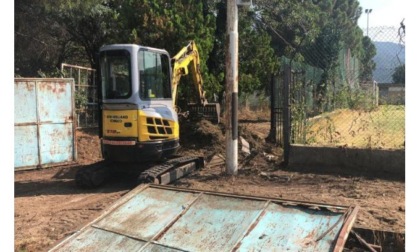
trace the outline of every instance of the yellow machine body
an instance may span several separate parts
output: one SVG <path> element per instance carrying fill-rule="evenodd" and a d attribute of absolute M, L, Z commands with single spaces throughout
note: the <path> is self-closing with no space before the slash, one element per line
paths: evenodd
<path fill-rule="evenodd" d="M 197 107 L 207 107 L 206 111 L 218 115 L 210 117 L 219 120 L 219 110 L 214 109 L 218 104 L 214 106 L 207 103 L 200 71 L 198 51 L 196 46 L 192 40 L 188 45 L 181 50 L 173 59 L 174 65 L 172 70 L 171 59 L 167 51 L 160 49 L 130 44 L 122 44 L 108 45 L 101 48 L 100 53 L 100 95 L 99 93 L 101 112 L 101 136 L 102 154 L 106 160 L 136 162 L 162 159 L 176 154 L 179 147 L 179 124 L 176 103 L 179 81 L 181 76 L 189 74 L 188 67 L 191 66 L 190 71 L 193 77 L 197 94 Z"/>

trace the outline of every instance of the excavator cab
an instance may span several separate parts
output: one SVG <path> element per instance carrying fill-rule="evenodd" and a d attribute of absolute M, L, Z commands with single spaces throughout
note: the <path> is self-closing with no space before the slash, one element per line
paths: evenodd
<path fill-rule="evenodd" d="M 179 147 L 179 128 L 177 114 L 174 109 L 171 94 L 171 70 L 169 54 L 163 50 L 135 45 L 117 45 L 103 46 L 100 51 L 100 79 L 102 123 L 101 136 L 102 152 L 105 159 L 116 161 L 131 161 L 135 162 L 142 161 L 157 160 L 174 155 Z"/>
<path fill-rule="evenodd" d="M 192 73 L 197 97 L 197 102 L 189 105 L 190 110 L 189 115 L 195 117 L 200 117 L 218 123 L 220 116 L 220 109 L 219 104 L 209 104 L 206 99 L 200 69 L 198 52 L 193 40 L 172 59 L 174 66 L 171 66 L 171 59 L 167 51 L 159 49 L 130 44 L 122 44 L 108 45 L 101 48 L 99 60 L 100 66 L 100 105 L 102 120 L 101 129 L 101 141 L 103 157 L 107 160 L 122 162 L 134 162 L 160 160 L 175 155 L 179 147 L 179 128 L 178 113 L 176 106 L 178 91 L 178 86 L 181 76 Z"/>

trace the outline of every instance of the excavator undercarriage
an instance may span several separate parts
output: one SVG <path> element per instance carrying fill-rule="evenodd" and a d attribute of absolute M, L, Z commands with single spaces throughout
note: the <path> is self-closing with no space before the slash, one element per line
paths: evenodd
<path fill-rule="evenodd" d="M 93 188 L 98 187 L 107 182 L 115 174 L 120 172 L 129 173 L 137 177 L 137 183 L 148 183 L 166 185 L 186 175 L 204 167 L 204 161 L 203 157 L 195 156 L 187 156 L 181 157 L 177 156 L 157 163 L 156 162 L 134 163 L 126 163 L 102 161 L 83 167 L 76 172 L 75 181 L 78 186 L 82 188 Z"/>

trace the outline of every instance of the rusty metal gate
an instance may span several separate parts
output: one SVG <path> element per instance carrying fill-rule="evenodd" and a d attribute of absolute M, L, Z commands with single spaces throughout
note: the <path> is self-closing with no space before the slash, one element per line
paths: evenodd
<path fill-rule="evenodd" d="M 273 75 L 271 87 L 271 116 L 270 139 L 272 139 L 284 149 L 284 163 L 288 165 L 290 149 L 290 145 L 294 143 L 306 143 L 306 126 L 308 114 L 313 115 L 314 107 L 314 100 L 313 95 L 314 85 L 314 81 L 310 78 L 313 73 L 297 67 L 293 71 L 290 64 L 285 64 L 279 75 Z"/>
<path fill-rule="evenodd" d="M 112 206 L 104 211 L 100 217 L 55 246 L 50 251 L 195 251 L 226 251 L 317 251 L 341 252 L 357 215 L 359 206 L 337 206 L 262 197 L 257 197 L 216 192 L 185 189 L 169 186 L 147 185 L 140 185 L 125 195 Z"/>
<path fill-rule="evenodd" d="M 269 137 L 267 139 L 272 142 L 279 144 L 282 147 L 284 147 L 283 127 L 284 121 L 283 115 L 284 109 L 283 107 L 284 103 L 283 95 L 284 91 L 283 81 L 281 80 L 282 76 L 278 75 L 272 76 L 271 85 L 271 120 Z"/>
<path fill-rule="evenodd" d="M 282 147 L 284 151 L 283 160 L 286 165 L 288 164 L 289 155 L 290 149 L 290 142 L 291 120 L 290 113 L 291 115 L 290 104 L 290 86 L 292 73 L 290 67 L 285 67 L 279 74 L 272 77 L 271 90 L 271 123 L 269 139 L 271 139 Z"/>
<path fill-rule="evenodd" d="M 76 160 L 75 127 L 73 119 L 74 117 L 74 105 L 73 101 L 74 87 L 73 79 L 40 79 L 16 78 L 14 84 L 14 164 L 15 170 L 20 170 L 38 168 L 42 168 L 59 164 L 71 163 Z"/>

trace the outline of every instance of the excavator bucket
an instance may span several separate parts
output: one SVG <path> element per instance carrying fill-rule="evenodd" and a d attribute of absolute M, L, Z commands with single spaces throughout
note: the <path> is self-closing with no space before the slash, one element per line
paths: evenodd
<path fill-rule="evenodd" d="M 189 116 L 192 118 L 196 118 L 205 119 L 213 123 L 219 124 L 220 120 L 220 104 L 218 103 L 208 103 L 205 105 L 193 103 L 189 103 L 191 104 L 188 104 Z"/>

